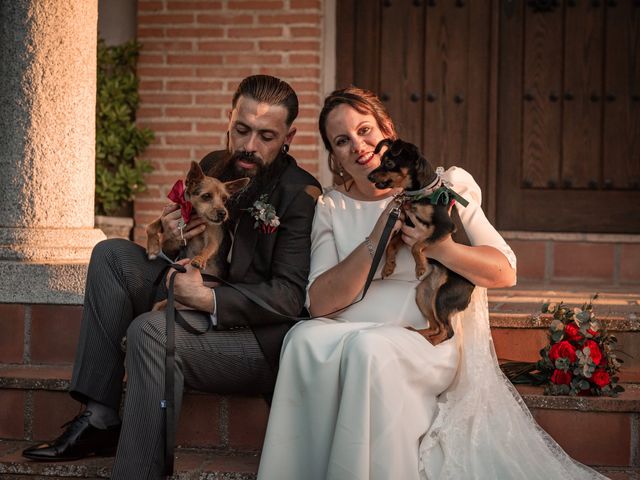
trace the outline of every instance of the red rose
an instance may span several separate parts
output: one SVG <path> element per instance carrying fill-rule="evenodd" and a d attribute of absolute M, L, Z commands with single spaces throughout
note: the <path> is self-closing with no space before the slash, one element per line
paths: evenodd
<path fill-rule="evenodd" d="M 591 340 L 586 340 L 581 348 L 589 347 L 590 351 L 590 355 L 595 365 L 599 365 L 602 359 L 602 354 L 598 345 L 595 341 Z"/>
<path fill-rule="evenodd" d="M 577 342 L 581 340 L 582 336 L 579 329 L 575 324 L 576 323 L 571 323 L 567 325 L 566 325 L 564 329 L 566 337 L 567 335 L 568 340 Z"/>
<path fill-rule="evenodd" d="M 576 358 L 576 350 L 574 346 L 568 341 L 565 340 L 552 345 L 549 351 L 549 359 L 554 363 L 559 358 L 568 358 L 570 362 L 575 362 Z"/>
<path fill-rule="evenodd" d="M 565 384 L 569 385 L 571 382 L 572 376 L 570 372 L 566 372 L 558 369 L 555 369 L 552 375 L 551 380 L 552 383 L 560 385 L 561 384 Z"/>
<path fill-rule="evenodd" d="M 591 329 L 587 329 L 587 333 L 588 333 L 593 336 L 591 337 L 596 337 L 600 335 L 600 331 L 595 331 Z"/>
<path fill-rule="evenodd" d="M 610 378 L 608 373 L 603 369 L 597 369 L 592 375 L 592 380 L 598 387 L 602 388 L 610 383 Z"/>

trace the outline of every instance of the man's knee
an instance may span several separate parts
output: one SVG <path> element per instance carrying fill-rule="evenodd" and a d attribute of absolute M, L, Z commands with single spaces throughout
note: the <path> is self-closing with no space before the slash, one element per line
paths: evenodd
<path fill-rule="evenodd" d="M 134 319 L 127 329 L 126 342 L 126 347 L 127 355 L 137 352 L 147 351 L 151 348 L 158 345 L 164 345 L 165 333 L 165 321 L 164 312 L 148 312 L 140 315 Z"/>
<path fill-rule="evenodd" d="M 109 239 L 103 240 L 96 244 L 92 250 L 91 259 L 92 264 L 98 263 L 102 264 L 111 262 L 115 259 L 119 258 L 122 251 L 131 248 L 132 242 L 128 240 L 119 238 Z"/>

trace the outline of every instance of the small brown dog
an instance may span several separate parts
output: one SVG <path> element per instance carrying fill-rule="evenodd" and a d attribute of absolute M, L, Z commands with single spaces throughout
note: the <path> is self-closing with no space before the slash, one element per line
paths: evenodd
<path fill-rule="evenodd" d="M 225 235 L 223 224 L 228 218 L 228 213 L 225 203 L 230 196 L 243 189 L 250 182 L 250 178 L 241 178 L 233 181 L 223 182 L 213 177 L 206 176 L 197 162 L 192 162 L 186 178 L 183 201 L 179 199 L 180 203 L 190 203 L 193 209 L 206 223 L 206 230 L 201 234 L 191 239 L 186 245 L 186 257 L 192 259 L 191 264 L 206 274 L 219 275 L 219 270 L 216 262 L 209 261 L 218 251 Z M 149 259 L 155 259 L 161 250 L 161 239 L 160 235 L 163 231 L 161 221 L 159 217 L 147 226 L 147 254 Z M 185 223 L 189 220 L 183 218 Z"/>
<path fill-rule="evenodd" d="M 418 279 L 423 278 L 416 290 L 416 302 L 422 314 L 429 322 L 429 328 L 418 331 L 435 345 L 453 336 L 450 318 L 454 313 L 466 309 L 475 286 L 465 278 L 447 268 L 437 261 L 426 257 L 424 251 L 427 246 L 455 232 L 455 225 L 451 218 L 449 211 L 453 199 L 466 206 L 467 201 L 445 185 L 426 158 L 422 156 L 415 145 L 399 140 L 392 141 L 387 139 L 382 141 L 376 146 L 375 153 L 379 152 L 384 145 L 389 146 L 381 159 L 381 164 L 369 174 L 368 178 L 378 188 L 403 188 L 403 208 L 411 213 L 421 224 L 421 228 L 429 233 L 429 238 L 423 242 L 415 242 L 411 251 L 416 263 L 415 273 Z M 397 251 L 403 243 L 401 235 L 397 234 L 391 238 L 386 250 L 386 260 L 382 273 L 383 278 L 392 274 L 395 268 Z M 405 215 L 404 223 L 413 226 L 411 220 Z"/>

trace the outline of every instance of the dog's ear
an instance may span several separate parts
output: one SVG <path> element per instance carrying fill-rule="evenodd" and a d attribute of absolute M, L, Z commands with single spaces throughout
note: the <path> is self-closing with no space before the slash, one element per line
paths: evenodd
<path fill-rule="evenodd" d="M 191 163 L 190 169 L 188 173 L 186 178 L 186 182 L 185 182 L 187 190 L 189 190 L 199 183 L 204 179 L 204 174 L 200 166 L 197 162 L 193 161 Z"/>
<path fill-rule="evenodd" d="M 250 178 L 246 177 L 245 177 L 231 181 L 225 182 L 225 187 L 229 195 L 233 195 L 247 186 L 250 182 Z"/>
<path fill-rule="evenodd" d="M 378 154 L 381 150 L 383 146 L 387 146 L 388 147 L 393 143 L 391 139 L 387 138 L 386 138 L 382 140 L 376 145 L 376 146 L 374 150 L 374 154 Z"/>
<path fill-rule="evenodd" d="M 405 146 L 410 144 L 408 144 L 400 139 L 396 139 L 393 143 L 390 148 L 391 155 L 395 157 L 399 156 L 403 151 L 406 147 Z"/>

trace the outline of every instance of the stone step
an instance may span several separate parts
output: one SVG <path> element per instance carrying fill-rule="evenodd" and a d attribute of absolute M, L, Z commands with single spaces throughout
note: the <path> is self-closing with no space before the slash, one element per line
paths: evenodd
<path fill-rule="evenodd" d="M 540 357 L 539 352 L 548 342 L 547 333 L 552 316 L 540 314 L 541 304 L 546 300 L 557 302 L 562 301 L 572 307 L 579 307 L 588 300 L 597 290 L 593 287 L 575 287 L 565 286 L 555 289 L 536 288 L 530 285 L 526 287 L 507 289 L 495 289 L 489 291 L 491 331 L 497 354 L 500 359 L 523 361 L 537 361 Z M 635 291 L 623 290 L 600 293 L 598 298 L 594 303 L 594 311 L 597 317 L 618 340 L 616 351 L 619 358 L 625 361 L 619 375 L 622 382 L 640 383 L 640 288 Z"/>
<path fill-rule="evenodd" d="M 636 384 L 625 384 L 626 391 L 616 398 L 602 397 L 557 397 L 543 396 L 541 387 L 517 386 L 526 404 L 540 425 L 554 437 L 568 453 L 581 462 L 593 465 L 628 469 L 640 467 L 640 452 L 638 444 L 640 437 L 640 386 Z M 0 438 L 13 441 L 32 441 L 49 440 L 61 434 L 60 425 L 78 413 L 78 404 L 66 394 L 72 367 L 48 366 L 2 366 L 0 370 Z M 227 456 L 238 453 L 255 455 L 262 446 L 268 415 L 268 408 L 263 398 L 237 395 L 217 395 L 191 391 L 185 394 L 184 406 L 178 428 L 177 444 L 182 447 L 212 450 L 218 455 Z M 592 448 L 595 435 L 599 448 Z"/>
<path fill-rule="evenodd" d="M 110 477 L 113 457 L 93 457 L 71 462 L 36 462 L 25 459 L 21 456 L 21 451 L 30 443 L 22 441 L 14 441 L 0 440 L 0 477 L 4 480 L 66 479 L 70 478 L 95 479 L 105 479 Z M 171 478 L 175 480 L 254 480 L 256 477 L 259 459 L 259 453 L 228 453 L 211 450 L 202 450 L 178 448 L 176 454 L 175 474 Z"/>
<path fill-rule="evenodd" d="M 79 413 L 79 404 L 68 395 L 71 373 L 71 366 L 0 366 L 0 438 L 4 439 L 37 441 L 50 440 L 61 434 L 61 425 Z M 186 391 L 176 439 L 177 445 L 185 447 L 204 448 L 215 448 L 221 451 L 236 451 L 255 452 L 261 448 L 268 417 L 268 405 L 261 396 L 220 395 L 194 391 Z"/>

